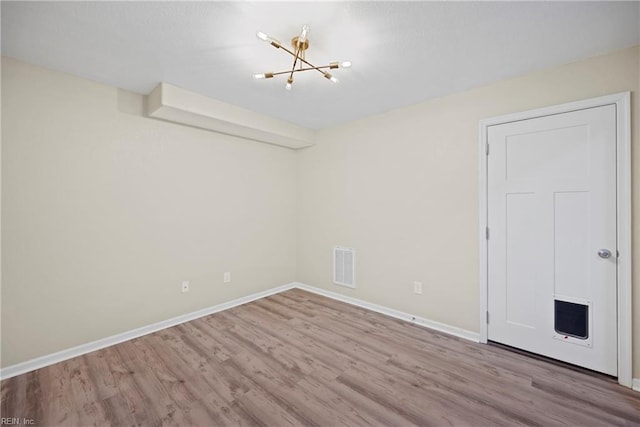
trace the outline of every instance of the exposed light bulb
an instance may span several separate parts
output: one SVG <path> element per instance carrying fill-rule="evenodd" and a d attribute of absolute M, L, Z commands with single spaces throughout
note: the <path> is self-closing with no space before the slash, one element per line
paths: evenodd
<path fill-rule="evenodd" d="M 272 44 L 274 47 L 279 48 L 281 47 L 281 43 L 277 40 L 263 32 L 259 31 L 256 34 L 257 38 L 268 43 Z"/>
<path fill-rule="evenodd" d="M 334 83 L 337 83 L 338 81 L 338 79 L 329 73 L 327 72 L 325 72 L 323 76 Z"/>
<path fill-rule="evenodd" d="M 333 61 L 329 63 L 329 67 L 330 69 L 343 68 L 350 68 L 352 65 L 351 61 Z"/>
<path fill-rule="evenodd" d="M 290 91 L 292 89 L 292 85 L 291 83 L 287 83 L 285 87 L 286 90 Z"/>
<path fill-rule="evenodd" d="M 306 41 L 309 32 L 309 28 L 307 25 L 303 25 L 302 28 L 301 34 L 299 37 L 299 42 L 303 42 Z"/>
<path fill-rule="evenodd" d="M 258 73 L 260 74 L 255 74 L 252 76 L 256 79 L 264 79 L 266 77 L 265 73 Z"/>

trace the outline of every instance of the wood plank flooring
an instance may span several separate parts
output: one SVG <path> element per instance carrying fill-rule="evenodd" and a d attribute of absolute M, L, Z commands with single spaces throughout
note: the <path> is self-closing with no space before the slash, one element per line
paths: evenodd
<path fill-rule="evenodd" d="M 300 290 L 292 290 L 3 381 L 1 416 L 32 419 L 37 426 L 142 425 L 176 425 L 347 426 L 538 425 L 640 425 L 640 394 L 623 387 L 610 378 L 533 358 L 494 346 L 476 344 Z"/>

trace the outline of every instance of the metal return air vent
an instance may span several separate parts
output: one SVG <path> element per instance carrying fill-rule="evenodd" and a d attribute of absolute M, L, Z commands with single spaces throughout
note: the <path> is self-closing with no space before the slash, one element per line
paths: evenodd
<path fill-rule="evenodd" d="M 355 288 L 355 252 L 353 248 L 340 247 L 336 246 L 333 250 L 333 282 L 338 285 Z"/>

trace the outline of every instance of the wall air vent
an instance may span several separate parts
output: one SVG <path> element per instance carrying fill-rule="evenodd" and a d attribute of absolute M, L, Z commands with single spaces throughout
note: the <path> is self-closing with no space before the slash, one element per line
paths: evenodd
<path fill-rule="evenodd" d="M 333 282 L 338 285 L 355 288 L 355 250 L 352 248 L 348 248 L 336 246 L 333 250 Z"/>

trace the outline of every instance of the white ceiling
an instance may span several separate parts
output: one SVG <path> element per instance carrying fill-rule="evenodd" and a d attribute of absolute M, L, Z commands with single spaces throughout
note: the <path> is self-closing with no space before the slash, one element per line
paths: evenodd
<path fill-rule="evenodd" d="M 146 95 L 158 82 L 162 81 L 258 112 L 264 113 L 308 128 L 319 129 L 511 77 L 612 51 L 640 43 L 640 2 L 279 2 L 1 2 L 2 54 Z M 258 29 L 286 42 L 299 33 L 302 23 L 310 25 L 310 46 L 306 58 L 319 66 L 336 59 L 353 61 L 353 68 L 336 70 L 340 83 L 333 84 L 315 72 L 300 73 L 291 92 L 284 91 L 284 77 L 258 81 L 251 78 L 252 73 L 287 69 L 291 57 L 254 37 Z"/>

